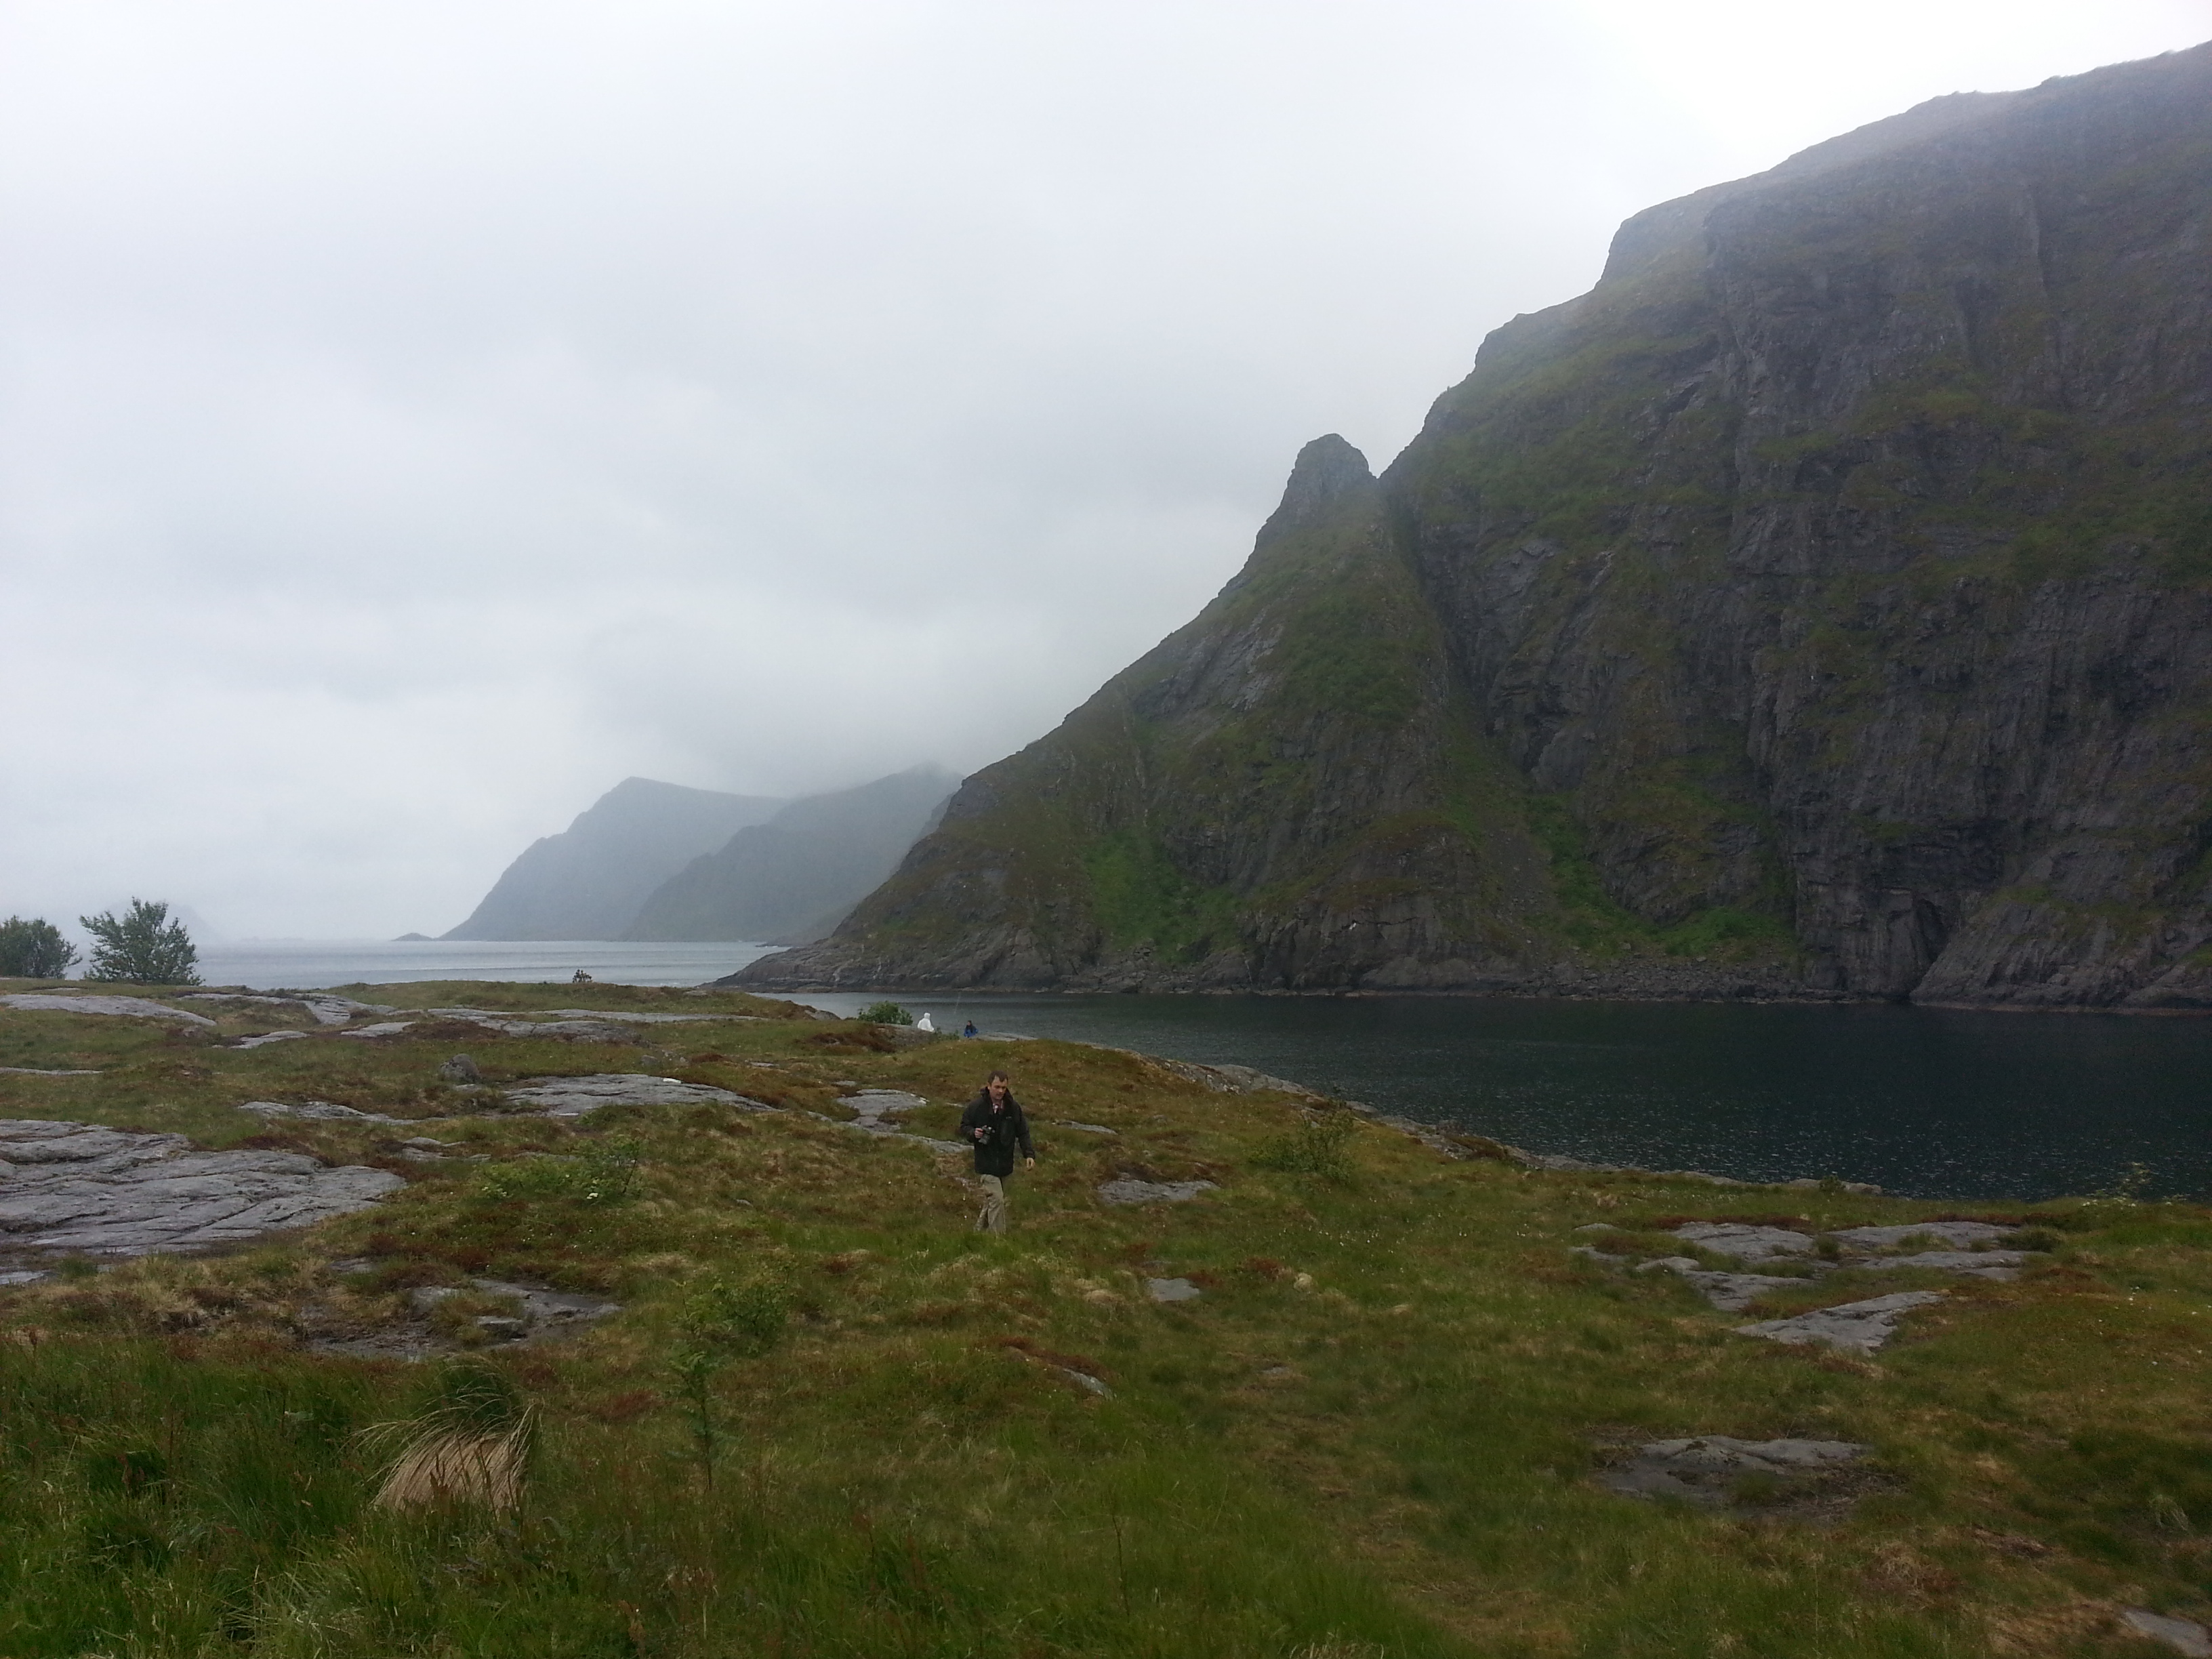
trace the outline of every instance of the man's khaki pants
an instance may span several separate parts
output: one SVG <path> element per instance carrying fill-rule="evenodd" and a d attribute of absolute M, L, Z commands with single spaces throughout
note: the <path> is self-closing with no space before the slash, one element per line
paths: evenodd
<path fill-rule="evenodd" d="M 1006 1229 L 1006 1196 L 1003 1179 L 998 1176 L 985 1174 L 977 1176 L 984 1193 L 984 1202 L 976 1221 L 975 1230 L 981 1231 L 1004 1232 Z"/>

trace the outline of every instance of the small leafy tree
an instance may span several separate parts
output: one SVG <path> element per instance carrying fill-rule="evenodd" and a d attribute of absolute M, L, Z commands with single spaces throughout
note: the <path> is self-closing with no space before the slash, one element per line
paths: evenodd
<path fill-rule="evenodd" d="M 781 1341 L 789 1315 L 789 1297 L 782 1285 L 770 1278 L 757 1278 L 733 1284 L 714 1279 L 696 1287 L 686 1297 L 678 1316 L 678 1344 L 669 1362 L 677 1397 L 690 1431 L 705 1483 L 712 1490 L 722 1432 L 714 1391 L 716 1376 L 734 1359 L 765 1355 Z"/>
<path fill-rule="evenodd" d="M 915 1016 L 896 1002 L 885 1000 L 878 1002 L 859 1011 L 854 1018 L 861 1021 L 875 1024 L 911 1026 L 915 1024 Z"/>
<path fill-rule="evenodd" d="M 56 927 L 42 919 L 28 920 L 12 915 L 0 924 L 0 976 L 49 979 L 64 978 L 78 955 L 76 947 L 64 939 Z"/>
<path fill-rule="evenodd" d="M 133 898 L 121 919 L 110 911 L 79 919 L 95 940 L 86 975 L 87 979 L 151 984 L 198 984 L 197 949 L 181 921 L 169 920 L 167 903 Z"/>

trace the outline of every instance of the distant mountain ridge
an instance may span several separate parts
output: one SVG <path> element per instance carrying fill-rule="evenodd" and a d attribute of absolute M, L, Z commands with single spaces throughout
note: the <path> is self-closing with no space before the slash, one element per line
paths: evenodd
<path fill-rule="evenodd" d="M 740 796 L 634 777 L 624 780 L 574 819 L 567 830 L 537 841 L 514 860 L 467 920 L 440 937 L 451 940 L 605 939 L 619 938 L 654 890 L 692 860 L 724 844 L 740 829 L 768 820 L 787 804 L 783 799 Z"/>
<path fill-rule="evenodd" d="M 512 863 L 468 920 L 441 937 L 452 940 L 587 939 L 805 942 L 825 935 L 860 898 L 882 882 L 920 836 L 935 826 L 959 779 L 940 767 L 926 764 L 856 787 L 792 800 L 726 794 L 633 777 L 615 787 L 561 833 L 536 842 Z"/>
<path fill-rule="evenodd" d="M 2012 1007 L 2212 1008 L 2212 45 L 2008 93 L 1943 98 L 1626 221 L 1593 291 L 1499 327 L 1380 478 L 1340 437 L 1309 444 L 1243 569 L 1196 618 L 1114 678 L 1045 738 L 969 778 L 937 829 L 824 944 L 762 959 L 735 977 L 747 986 L 1491 989 L 1604 996 L 1881 998 Z"/>
<path fill-rule="evenodd" d="M 748 940 L 802 944 L 825 936 L 861 897 L 888 877 L 916 840 L 935 826 L 959 779 L 941 768 L 926 764 L 852 789 L 794 800 L 768 822 L 741 829 L 719 850 L 694 860 L 650 895 L 621 938 L 637 940 Z"/>

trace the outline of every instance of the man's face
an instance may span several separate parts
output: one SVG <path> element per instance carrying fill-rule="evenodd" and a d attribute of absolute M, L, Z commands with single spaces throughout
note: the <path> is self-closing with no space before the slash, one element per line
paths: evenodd
<path fill-rule="evenodd" d="M 1008 1086 L 1005 1080 L 994 1079 L 988 1084 L 988 1090 L 994 1108 L 1003 1106 Z"/>

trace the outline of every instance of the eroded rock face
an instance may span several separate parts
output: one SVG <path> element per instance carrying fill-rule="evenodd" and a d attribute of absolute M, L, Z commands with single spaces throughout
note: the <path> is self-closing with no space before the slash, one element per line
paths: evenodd
<path fill-rule="evenodd" d="M 299 1227 L 362 1208 L 404 1184 L 398 1175 L 356 1165 L 331 1167 L 298 1153 L 246 1149 L 222 1152 L 196 1149 L 181 1135 L 133 1133 L 72 1122 L 0 1120 L 0 1249 L 131 1255 L 191 1249 L 245 1242 L 272 1231 Z"/>

